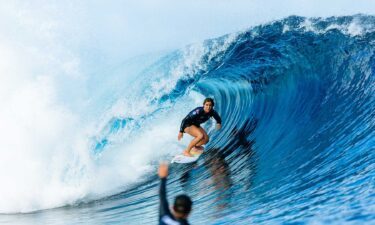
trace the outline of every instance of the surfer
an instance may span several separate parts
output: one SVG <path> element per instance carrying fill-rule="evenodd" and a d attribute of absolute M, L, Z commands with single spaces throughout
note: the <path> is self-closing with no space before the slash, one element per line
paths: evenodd
<path fill-rule="evenodd" d="M 159 167 L 158 174 L 161 180 L 159 195 L 160 199 L 159 223 L 159 225 L 166 225 L 170 224 L 181 225 L 189 225 L 187 219 L 191 211 L 192 206 L 192 202 L 190 198 L 186 195 L 180 195 L 176 196 L 172 212 L 170 211 L 167 199 L 166 190 L 166 182 L 168 174 L 168 164 L 162 162 Z"/>
<path fill-rule="evenodd" d="M 178 136 L 178 140 L 181 140 L 184 132 L 189 134 L 194 137 L 194 138 L 183 152 L 183 155 L 188 156 L 194 156 L 190 153 L 198 154 L 202 153 L 203 149 L 202 145 L 208 143 L 209 139 L 208 135 L 202 127 L 200 127 L 200 124 L 205 122 L 212 117 L 216 120 L 217 124 L 217 129 L 221 129 L 221 119 L 217 112 L 213 109 L 214 105 L 214 100 L 211 98 L 206 98 L 203 103 L 203 107 L 198 107 L 193 110 L 183 119 L 181 124 L 180 129 Z M 192 151 L 193 147 L 195 149 Z"/>

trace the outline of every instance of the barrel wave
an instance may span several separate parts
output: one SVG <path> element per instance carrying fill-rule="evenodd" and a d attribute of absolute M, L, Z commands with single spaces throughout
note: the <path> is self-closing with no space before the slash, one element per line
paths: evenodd
<path fill-rule="evenodd" d="M 135 177 L 121 184 L 117 189 L 106 192 L 106 197 L 93 200 L 78 199 L 68 206 L 26 214 L 5 215 L 1 217 L 3 222 L 35 221 L 53 223 L 64 221 L 71 224 L 86 222 L 93 224 L 157 224 L 158 202 L 158 179 L 155 172 L 159 160 L 166 159 L 181 151 L 188 140 L 187 136 L 182 143 L 176 142 L 180 121 L 193 108 L 200 105 L 205 97 L 214 97 L 215 108 L 221 115 L 223 122 L 222 130 L 215 130 L 214 122 L 209 122 L 204 125 L 210 136 L 210 141 L 206 146 L 206 153 L 193 165 L 171 165 L 171 172 L 167 187 L 170 200 L 178 193 L 187 192 L 194 201 L 193 212 L 190 220 L 192 224 L 369 224 L 375 220 L 375 16 L 356 15 L 347 17 L 308 18 L 294 16 L 200 43 L 162 55 L 150 65 L 145 66 L 126 90 L 116 93 L 116 98 L 105 102 L 108 108 L 95 135 L 90 137 L 90 153 L 95 163 L 102 166 L 106 162 L 117 163 L 111 157 L 128 157 L 127 162 L 135 167 L 148 167 L 144 170 L 135 171 Z M 125 164 L 123 170 L 134 168 Z"/>

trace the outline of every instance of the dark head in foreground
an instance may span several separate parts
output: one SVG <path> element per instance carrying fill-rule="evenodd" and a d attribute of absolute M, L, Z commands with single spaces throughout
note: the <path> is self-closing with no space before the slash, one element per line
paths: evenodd
<path fill-rule="evenodd" d="M 186 218 L 187 218 L 191 210 L 192 204 L 192 202 L 189 196 L 183 194 L 181 195 L 176 196 L 173 207 L 173 209 L 175 217 Z"/>
<path fill-rule="evenodd" d="M 161 180 L 160 190 L 159 194 L 160 200 L 159 223 L 161 225 L 175 224 L 179 224 L 184 225 L 189 224 L 187 220 L 192 208 L 192 202 L 190 198 L 186 195 L 180 195 L 176 196 L 174 203 L 172 212 L 170 211 L 166 193 L 166 181 L 168 174 L 168 165 L 164 163 L 160 164 L 158 174 Z"/>

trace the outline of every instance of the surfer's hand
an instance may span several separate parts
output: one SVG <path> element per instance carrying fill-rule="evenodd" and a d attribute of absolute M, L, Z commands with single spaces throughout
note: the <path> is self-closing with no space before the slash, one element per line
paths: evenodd
<path fill-rule="evenodd" d="M 217 124 L 216 127 L 217 129 L 221 129 L 221 124 Z"/>
<path fill-rule="evenodd" d="M 168 175 L 168 164 L 164 162 L 163 162 L 161 163 L 160 163 L 159 167 L 158 174 L 160 178 L 166 178 Z"/>
<path fill-rule="evenodd" d="M 183 135 L 182 131 L 181 133 L 180 131 L 178 135 L 178 140 L 180 141 L 182 139 Z"/>

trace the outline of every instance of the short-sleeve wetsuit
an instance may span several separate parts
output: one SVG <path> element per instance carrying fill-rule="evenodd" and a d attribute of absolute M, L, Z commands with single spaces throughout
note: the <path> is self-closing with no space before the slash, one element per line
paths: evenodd
<path fill-rule="evenodd" d="M 210 117 L 214 117 L 214 118 L 218 124 L 221 124 L 221 119 L 217 112 L 216 111 L 212 109 L 209 113 L 206 113 L 203 108 L 204 107 L 197 107 L 188 114 L 182 121 L 180 128 L 180 132 L 184 132 L 184 129 L 189 126 L 194 125 L 198 127 L 200 127 L 200 124 L 206 122 Z"/>
<path fill-rule="evenodd" d="M 159 225 L 189 225 L 188 221 L 185 219 L 176 219 L 172 214 L 170 211 L 167 199 L 166 192 L 166 178 L 161 178 L 161 181 L 159 193 L 160 200 L 159 219 Z"/>

